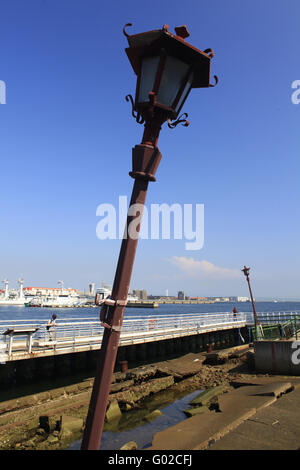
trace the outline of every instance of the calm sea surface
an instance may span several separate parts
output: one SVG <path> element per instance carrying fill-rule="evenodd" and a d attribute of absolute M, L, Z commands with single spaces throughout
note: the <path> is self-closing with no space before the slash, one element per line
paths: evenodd
<path fill-rule="evenodd" d="M 43 320 L 47 321 L 55 311 L 57 317 L 57 321 L 61 320 L 68 321 L 74 319 L 99 320 L 99 308 L 59 308 L 55 309 L 49 308 L 35 308 L 11 306 L 0 306 L 0 320 L 4 321 L 15 320 Z M 238 303 L 224 302 L 226 303 L 204 304 L 160 304 L 158 308 L 127 308 L 125 312 L 125 318 L 134 315 L 170 315 L 178 315 L 194 313 L 220 313 L 227 312 L 231 313 L 235 305 L 239 312 L 252 312 L 252 304 L 249 302 Z M 256 302 L 256 308 L 257 312 L 282 312 L 286 311 L 300 312 L 300 302 Z"/>

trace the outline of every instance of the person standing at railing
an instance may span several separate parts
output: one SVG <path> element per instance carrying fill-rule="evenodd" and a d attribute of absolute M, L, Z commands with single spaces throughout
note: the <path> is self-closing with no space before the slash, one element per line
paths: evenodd
<path fill-rule="evenodd" d="M 238 311 L 236 307 L 234 307 L 233 310 L 233 318 L 235 322 L 237 319 L 237 315 Z"/>
<path fill-rule="evenodd" d="M 56 324 L 56 320 L 57 316 L 56 314 L 53 314 L 46 327 L 49 334 L 49 341 L 53 341 L 54 339 L 54 332 Z"/>

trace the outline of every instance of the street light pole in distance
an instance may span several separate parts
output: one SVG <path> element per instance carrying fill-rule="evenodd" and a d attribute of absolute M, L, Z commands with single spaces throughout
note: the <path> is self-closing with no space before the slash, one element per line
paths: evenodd
<path fill-rule="evenodd" d="M 256 338 L 257 339 L 259 335 L 258 334 L 259 321 L 255 305 L 251 287 L 250 283 L 250 279 L 249 275 L 250 267 L 247 268 L 245 265 L 244 268 L 241 270 L 244 274 L 246 278 L 248 284 L 250 296 L 252 304 L 253 309 L 254 321 L 255 328 Z"/>

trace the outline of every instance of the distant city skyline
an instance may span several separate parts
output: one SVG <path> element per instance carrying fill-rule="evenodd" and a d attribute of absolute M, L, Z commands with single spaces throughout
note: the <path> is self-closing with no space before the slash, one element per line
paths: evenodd
<path fill-rule="evenodd" d="M 219 83 L 213 89 L 193 89 L 181 112 L 188 112 L 189 127 L 178 126 L 173 131 L 163 124 L 159 144 L 162 160 L 146 204 L 204 205 L 204 244 L 200 250 L 187 251 L 184 239 L 140 239 L 136 255 L 131 286 L 162 294 L 168 290 L 170 296 L 181 290 L 192 296 L 249 296 L 248 289 L 241 268 L 250 266 L 250 276 L 255 299 L 300 299 L 300 220 L 298 216 L 300 196 L 299 125 L 300 110 L 299 85 L 300 2 L 277 0 L 218 0 L 169 3 L 153 0 L 145 16 L 145 5 L 138 1 L 105 3 L 93 0 L 71 2 L 67 0 L 6 0 L 2 2 L 0 19 L 1 55 L 0 83 L 5 85 L 5 102 L 0 103 L 1 185 L 0 280 L 7 278 L 17 287 L 17 279 L 23 276 L 26 285 L 55 285 L 62 278 L 66 286 L 82 289 L 90 283 L 113 282 L 121 241 L 97 238 L 98 208 L 103 203 L 117 207 L 120 195 L 130 197 L 133 181 L 128 174 L 131 169 L 131 149 L 141 141 L 143 129 L 133 118 L 124 96 L 135 93 L 136 79 L 125 52 L 127 41 L 122 32 L 123 26 L 131 21 L 130 34 L 161 28 L 165 23 L 173 33 L 175 27 L 185 23 L 190 33 L 189 42 L 201 50 L 212 48 L 215 54 L 211 66 L 211 75 L 218 75 Z"/>
<path fill-rule="evenodd" d="M 171 292 L 167 288 L 165 292 L 161 291 L 153 292 L 144 286 L 144 288 L 130 287 L 130 292 L 139 291 L 146 291 L 147 295 L 151 296 L 170 297 L 177 297 L 179 292 L 183 292 L 185 296 L 190 297 L 216 298 L 245 297 L 250 301 L 249 292 L 244 295 L 241 295 L 233 293 L 221 295 L 216 294 L 214 295 L 206 295 L 203 293 L 189 293 L 185 291 L 181 290 L 175 290 Z M 75 286 L 67 284 L 62 287 L 68 289 L 75 289 L 80 292 L 85 292 L 87 295 L 90 290 L 90 285 L 94 284 L 94 289 L 95 291 L 103 286 L 111 288 L 113 283 L 106 282 L 102 281 L 99 283 L 90 281 L 85 284 L 87 285 L 79 286 Z M 300 297 L 270 297 L 260 297 L 255 296 L 255 301 L 275 301 L 273 300 L 282 301 L 300 301 Z M 54 284 L 52 285 L 46 285 L 46 283 L 32 284 L 24 282 L 24 289 L 31 287 L 49 288 L 56 289 L 61 289 Z M 15 290 L 20 289 L 17 281 L 15 282 L 9 282 L 9 288 Z M 0 291 L 4 292 L 4 288 L 0 287 Z"/>

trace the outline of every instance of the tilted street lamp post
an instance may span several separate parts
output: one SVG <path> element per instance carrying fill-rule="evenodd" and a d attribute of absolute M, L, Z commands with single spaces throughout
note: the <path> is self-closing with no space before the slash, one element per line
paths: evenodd
<path fill-rule="evenodd" d="M 149 181 L 156 181 L 155 174 L 161 159 L 161 154 L 157 146 L 158 139 L 162 124 L 167 120 L 169 128 L 174 128 L 177 124 L 188 125 L 186 113 L 178 118 L 179 113 L 191 89 L 216 86 L 218 80 L 215 75 L 215 84 L 210 84 L 210 63 L 214 52 L 210 49 L 203 51 L 195 48 L 185 41 L 189 34 L 185 25 L 175 28 L 176 35 L 169 33 L 167 24 L 160 29 L 129 36 L 125 28 L 132 25 L 128 23 L 123 30 L 129 44 L 126 52 L 137 78 L 135 101 L 129 94 L 125 98 L 132 103 L 132 114 L 140 124 L 144 124 L 144 131 L 141 144 L 135 146 L 132 151 L 132 170 L 129 174 L 134 179 L 134 183 L 130 205 L 139 204 L 140 211 L 133 215 L 129 212 L 120 251 L 111 297 L 103 300 L 100 315 L 100 319 L 104 332 L 81 448 L 83 450 L 97 450 L 100 446 L 112 376 L 114 370 L 124 313 L 126 305 L 142 216 Z M 131 235 L 129 229 L 133 221 L 137 222 L 138 217 L 136 236 Z"/>
<path fill-rule="evenodd" d="M 256 339 L 262 335 L 258 334 L 259 327 L 259 323 L 258 316 L 257 314 L 253 296 L 251 287 L 250 283 L 250 279 L 249 274 L 250 268 L 245 266 L 244 267 L 242 270 L 246 278 L 248 284 L 250 296 L 252 304 L 254 319 L 254 323 L 255 329 Z"/>

